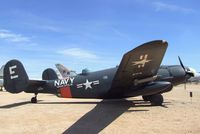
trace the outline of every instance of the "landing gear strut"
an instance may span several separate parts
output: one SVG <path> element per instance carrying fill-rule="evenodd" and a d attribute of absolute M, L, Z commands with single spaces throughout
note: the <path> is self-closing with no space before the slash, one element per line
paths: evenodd
<path fill-rule="evenodd" d="M 31 99 L 31 103 L 37 103 L 37 94 L 39 93 L 35 93 L 35 97 L 32 97 Z"/>
<path fill-rule="evenodd" d="M 145 101 L 149 101 L 149 96 L 142 96 L 143 100 Z"/>
<path fill-rule="evenodd" d="M 153 94 L 155 95 L 143 96 L 142 97 L 144 101 L 150 101 L 152 105 L 157 106 L 162 106 L 162 104 L 164 100 L 162 95 L 160 94 Z"/>

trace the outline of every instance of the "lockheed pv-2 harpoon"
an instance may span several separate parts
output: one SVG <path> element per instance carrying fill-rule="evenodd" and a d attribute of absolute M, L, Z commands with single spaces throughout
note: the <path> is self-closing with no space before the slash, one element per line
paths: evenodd
<path fill-rule="evenodd" d="M 53 69 L 47 69 L 43 72 L 42 76 L 42 80 L 30 80 L 21 62 L 17 60 L 12 60 L 8 62 L 5 66 L 4 71 L 4 86 L 7 91 L 11 93 L 19 93 L 23 91 L 27 93 L 33 93 L 36 95 L 31 100 L 32 103 L 37 103 L 37 93 L 47 93 L 59 95 L 65 98 L 87 98 L 110 99 L 115 99 L 131 97 L 142 96 L 145 101 L 150 101 L 154 105 L 162 105 L 163 101 L 163 97 L 162 94 L 169 91 L 173 88 L 173 85 L 181 84 L 182 83 L 193 75 L 190 71 L 185 68 L 180 60 L 181 65 L 171 66 L 160 66 L 168 45 L 167 41 L 159 40 L 155 40 L 157 41 L 152 41 L 139 46 L 125 54 L 124 55 L 119 66 L 112 68 L 104 70 L 94 72 L 90 72 L 84 71 L 80 74 L 69 76 L 63 79 L 58 79 L 57 75 Z"/>

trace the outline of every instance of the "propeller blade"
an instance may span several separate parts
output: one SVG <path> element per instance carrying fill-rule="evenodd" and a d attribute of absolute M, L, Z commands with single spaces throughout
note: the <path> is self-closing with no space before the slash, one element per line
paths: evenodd
<path fill-rule="evenodd" d="M 185 78 L 184 87 L 185 91 L 187 87 L 186 88 L 187 80 Z"/>
<path fill-rule="evenodd" d="M 194 77 L 194 73 L 191 71 L 185 68 L 185 66 L 184 66 L 182 61 L 180 57 L 178 55 L 178 57 L 180 64 L 184 70 L 185 71 L 185 75 L 189 75 L 190 77 Z"/>
<path fill-rule="evenodd" d="M 180 57 L 178 55 L 178 57 L 180 64 L 186 73 L 186 70 L 182 62 Z"/>
<path fill-rule="evenodd" d="M 184 89 L 186 90 L 186 82 L 184 85 Z"/>
<path fill-rule="evenodd" d="M 194 77 L 194 73 L 191 71 L 186 69 L 182 62 L 181 58 L 178 56 L 178 57 L 180 64 L 185 72 L 185 78 L 188 74 L 189 76 L 190 77 Z M 186 91 L 187 86 L 186 88 L 187 81 L 187 79 L 186 77 L 184 84 L 184 88 Z"/>

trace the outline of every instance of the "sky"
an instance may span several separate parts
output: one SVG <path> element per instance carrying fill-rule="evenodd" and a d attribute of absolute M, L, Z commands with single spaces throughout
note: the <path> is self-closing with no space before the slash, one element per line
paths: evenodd
<path fill-rule="evenodd" d="M 200 72 L 200 12 L 199 8 L 200 2 L 196 0 L 121 0 L 36 0 L 0 0 L 0 66 L 12 59 L 18 59 L 23 63 L 30 78 L 40 79 L 44 69 L 49 68 L 55 69 L 55 64 L 60 63 L 73 70 L 79 72 L 86 67 L 91 71 L 99 70 L 114 67 L 120 63 L 123 54 L 140 45 L 146 42 L 159 39 L 166 40 L 169 44 L 167 51 L 161 64 L 168 65 L 179 64 L 178 56 L 180 56 L 185 66 L 189 66 L 194 68 Z"/>

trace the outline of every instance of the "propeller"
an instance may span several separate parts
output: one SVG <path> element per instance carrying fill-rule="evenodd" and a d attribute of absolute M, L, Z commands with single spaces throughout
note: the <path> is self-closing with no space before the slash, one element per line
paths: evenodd
<path fill-rule="evenodd" d="M 187 75 L 191 77 L 194 77 L 194 73 L 188 69 L 186 69 L 182 62 L 181 58 L 178 56 L 178 57 L 180 64 L 185 72 L 185 77 Z"/>
<path fill-rule="evenodd" d="M 194 73 L 188 69 L 184 68 L 186 67 L 184 66 L 182 61 L 180 57 L 178 55 L 178 57 L 180 64 L 185 72 L 185 77 L 187 77 L 187 76 L 192 77 L 194 77 Z M 184 89 L 186 89 L 186 85 L 187 79 L 185 78 L 184 87 Z"/>

